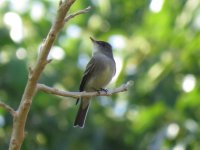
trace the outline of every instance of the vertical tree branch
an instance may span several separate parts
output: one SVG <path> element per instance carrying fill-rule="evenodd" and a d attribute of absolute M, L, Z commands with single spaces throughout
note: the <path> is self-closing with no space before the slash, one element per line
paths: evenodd
<path fill-rule="evenodd" d="M 65 19 L 67 13 L 71 6 L 75 1 L 76 0 L 65 0 L 64 2 L 60 1 L 59 7 L 55 21 L 52 26 L 45 40 L 42 45 L 40 53 L 37 61 L 34 67 L 29 69 L 29 77 L 22 97 L 21 102 L 19 106 L 13 119 L 13 127 L 9 148 L 9 150 L 20 150 L 22 144 L 25 136 L 24 131 L 26 121 L 28 113 L 29 112 L 32 101 L 33 98 L 36 92 L 36 88 L 37 82 L 44 68 L 47 63 L 48 62 L 47 57 L 52 46 L 55 40 L 57 35 L 65 23 L 64 19 Z"/>

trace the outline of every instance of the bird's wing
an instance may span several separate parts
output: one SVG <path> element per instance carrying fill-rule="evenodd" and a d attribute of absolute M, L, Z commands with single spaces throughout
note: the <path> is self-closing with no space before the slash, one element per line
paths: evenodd
<path fill-rule="evenodd" d="M 89 78 L 90 79 L 91 76 L 93 71 L 94 71 L 95 66 L 95 62 L 96 62 L 94 57 L 92 57 L 88 64 L 87 63 L 86 69 L 82 78 L 81 83 L 79 89 L 81 93 L 82 90 L 83 92 L 86 84 L 86 82 Z M 79 101 L 79 97 L 76 102 L 77 105 Z"/>
<path fill-rule="evenodd" d="M 81 91 L 85 91 L 84 90 L 86 83 L 87 80 L 90 79 L 91 76 L 95 68 L 95 62 L 96 62 L 94 57 L 92 57 L 88 64 L 87 63 L 86 69 L 83 76 L 80 86 L 79 90 Z"/>

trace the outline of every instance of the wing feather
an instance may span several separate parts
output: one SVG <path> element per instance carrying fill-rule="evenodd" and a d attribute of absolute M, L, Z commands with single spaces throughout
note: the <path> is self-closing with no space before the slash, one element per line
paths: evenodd
<path fill-rule="evenodd" d="M 83 76 L 79 89 L 80 91 L 84 91 L 84 89 L 86 85 L 86 81 L 88 81 L 88 78 L 89 80 L 95 68 L 95 59 L 93 56 L 87 65 L 86 68 L 86 69 Z"/>
<path fill-rule="evenodd" d="M 81 83 L 79 89 L 80 93 L 82 90 L 83 92 L 86 85 L 87 80 L 91 77 L 93 70 L 94 72 L 95 64 L 95 59 L 93 56 L 87 65 L 86 68 L 86 69 L 82 78 Z M 76 103 L 77 105 L 80 99 L 77 99 Z"/>

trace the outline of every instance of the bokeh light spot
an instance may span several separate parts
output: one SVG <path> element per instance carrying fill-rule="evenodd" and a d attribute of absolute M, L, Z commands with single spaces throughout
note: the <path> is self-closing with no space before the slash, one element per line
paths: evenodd
<path fill-rule="evenodd" d="M 127 105 L 127 101 L 119 100 L 116 102 L 116 104 L 114 108 L 114 114 L 118 117 L 122 117 L 126 111 Z"/>
<path fill-rule="evenodd" d="M 164 1 L 165 0 L 151 0 L 150 6 L 149 7 L 151 11 L 157 13 L 161 11 Z"/>
<path fill-rule="evenodd" d="M 65 55 L 64 51 L 61 47 L 57 46 L 53 46 L 48 57 L 48 59 L 52 59 L 61 60 L 63 59 Z"/>
<path fill-rule="evenodd" d="M 109 38 L 109 42 L 112 46 L 112 47 L 117 49 L 118 50 L 123 49 L 125 46 L 125 40 L 124 36 L 120 35 L 114 35 Z"/>
<path fill-rule="evenodd" d="M 10 58 L 8 52 L 7 54 L 6 50 L 2 50 L 1 52 L 0 50 L 0 63 L 4 64 L 8 62 L 9 62 Z"/>
<path fill-rule="evenodd" d="M 23 48 L 19 48 L 16 52 L 16 57 L 19 59 L 24 59 L 27 55 L 27 53 L 25 49 Z"/>
<path fill-rule="evenodd" d="M 80 54 L 78 60 L 78 64 L 79 68 L 83 69 L 84 70 L 86 66 L 89 61 L 89 59 L 90 59 L 88 55 L 84 54 Z"/>
<path fill-rule="evenodd" d="M 68 36 L 72 37 L 73 38 L 79 38 L 81 33 L 81 28 L 79 26 L 75 25 L 71 25 L 67 28 L 67 32 L 66 30 Z"/>
<path fill-rule="evenodd" d="M 36 135 L 36 140 L 39 144 L 44 145 L 46 142 L 46 138 L 43 134 L 39 133 Z"/>
<path fill-rule="evenodd" d="M 168 125 L 167 130 L 167 137 L 171 138 L 169 139 L 174 139 L 177 135 L 179 132 L 180 128 L 176 123 L 172 123 Z"/>
<path fill-rule="evenodd" d="M 44 15 L 44 10 L 45 10 L 44 6 L 41 2 L 37 1 L 35 1 L 32 6 L 31 9 L 30 15 L 33 20 L 37 21 L 41 19 Z"/>
<path fill-rule="evenodd" d="M 22 41 L 24 35 L 23 34 L 23 27 L 21 18 L 17 13 L 11 12 L 9 12 L 5 14 L 3 19 L 6 25 L 10 27 L 10 36 L 13 41 L 17 43 L 21 42 L 21 39 Z"/>
<path fill-rule="evenodd" d="M 29 0 L 20 0 L 20 2 L 16 0 L 10 0 L 10 5 L 12 9 L 18 12 L 23 13 L 27 11 L 28 9 Z"/>
<path fill-rule="evenodd" d="M 182 144 L 179 144 L 175 145 L 175 147 L 171 150 L 185 150 L 185 146 Z"/>
<path fill-rule="evenodd" d="M 185 122 L 185 126 L 189 131 L 194 133 L 198 131 L 199 127 L 198 123 L 194 120 L 192 119 L 187 119 Z"/>
<path fill-rule="evenodd" d="M 182 89 L 186 92 L 191 92 L 194 88 L 196 84 L 196 78 L 193 76 L 195 75 L 189 74 L 187 75 L 183 78 L 182 87 Z"/>

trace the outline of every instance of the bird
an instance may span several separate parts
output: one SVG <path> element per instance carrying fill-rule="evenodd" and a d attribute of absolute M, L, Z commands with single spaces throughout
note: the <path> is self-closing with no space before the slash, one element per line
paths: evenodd
<path fill-rule="evenodd" d="M 90 38 L 93 44 L 93 48 L 92 57 L 87 65 L 80 84 L 79 90 L 80 92 L 84 91 L 88 92 L 101 91 L 106 91 L 108 90 L 104 89 L 112 79 L 116 72 L 116 64 L 113 56 L 112 47 L 108 42 L 95 40 L 92 36 Z M 85 121 L 89 107 L 91 99 L 89 96 L 87 97 L 78 98 L 76 103 L 77 105 L 80 100 L 80 104 L 74 123 L 74 127 L 77 127 L 84 128 Z"/>

